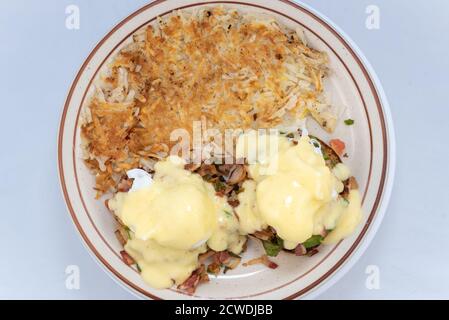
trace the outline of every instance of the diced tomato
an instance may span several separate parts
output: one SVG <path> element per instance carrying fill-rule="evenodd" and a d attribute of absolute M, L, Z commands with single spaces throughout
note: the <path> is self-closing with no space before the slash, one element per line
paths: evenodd
<path fill-rule="evenodd" d="M 345 150 L 345 144 L 342 140 L 338 139 L 331 139 L 329 143 L 331 148 L 340 156 L 342 156 Z"/>

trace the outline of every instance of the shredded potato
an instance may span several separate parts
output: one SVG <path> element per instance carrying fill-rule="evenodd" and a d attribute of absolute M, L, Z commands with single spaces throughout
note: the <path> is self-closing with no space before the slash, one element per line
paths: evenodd
<path fill-rule="evenodd" d="M 86 163 L 96 174 L 96 187 L 98 195 L 115 190 L 120 179 L 128 169 L 145 165 L 164 154 L 172 144 L 170 134 L 174 129 L 183 128 L 191 133 L 193 121 L 206 120 L 207 126 L 222 130 L 232 128 L 256 128 L 275 127 L 287 117 L 300 118 L 310 114 L 326 129 L 331 131 L 335 125 L 335 118 L 329 110 L 329 106 L 322 101 L 323 79 L 327 72 L 327 54 L 307 47 L 303 32 L 285 29 L 274 20 L 265 16 L 246 15 L 219 6 L 194 12 L 182 11 L 173 12 L 135 34 L 132 41 L 117 54 L 98 83 L 96 92 L 87 107 L 89 116 L 82 126 L 83 145 L 87 154 Z"/>

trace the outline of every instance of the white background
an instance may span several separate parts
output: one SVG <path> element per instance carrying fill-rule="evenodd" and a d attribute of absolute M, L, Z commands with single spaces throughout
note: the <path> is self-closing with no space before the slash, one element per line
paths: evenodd
<path fill-rule="evenodd" d="M 117 284 L 97 266 L 84 248 L 66 210 L 59 188 L 56 163 L 57 128 L 64 101 L 72 80 L 84 60 L 97 42 L 117 23 L 147 2 L 143 0 L 128 1 L 114 0 L 57 0 L 35 1 L 1 0 L 0 5 L 0 136 L 2 147 L 0 154 L 0 298 L 113 299 L 135 299 L 132 295 Z M 356 265 L 335 285 L 319 297 L 325 299 L 449 298 L 449 177 L 447 164 L 449 128 L 449 0 L 413 0 L 306 0 L 308 4 L 330 18 L 356 42 L 373 66 L 383 85 L 390 102 L 397 136 L 397 159 L 396 180 L 391 202 L 380 230 L 369 248 Z M 78 5 L 81 12 L 81 30 L 67 30 L 65 26 L 65 7 L 70 4 Z M 381 13 L 380 30 L 369 30 L 365 27 L 366 7 L 373 4 L 379 6 Z M 67 290 L 65 284 L 67 265 L 78 265 L 81 273 L 80 290 Z M 366 267 L 374 264 L 380 269 L 380 290 L 366 289 Z"/>

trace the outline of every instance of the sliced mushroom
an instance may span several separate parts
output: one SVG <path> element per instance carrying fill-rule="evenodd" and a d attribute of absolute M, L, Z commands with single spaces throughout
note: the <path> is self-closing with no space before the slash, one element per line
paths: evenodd
<path fill-rule="evenodd" d="M 198 169 L 200 168 L 201 164 L 197 163 L 189 163 L 184 166 L 184 169 L 189 171 L 194 172 Z"/>
<path fill-rule="evenodd" d="M 258 231 L 254 232 L 252 235 L 257 238 L 265 241 L 269 240 L 274 237 L 274 232 L 270 229 L 264 229 L 266 230 Z"/>
<path fill-rule="evenodd" d="M 228 259 L 226 263 L 223 263 L 224 266 L 229 269 L 234 269 L 239 265 L 241 261 L 241 257 L 240 257 L 236 255 L 231 255 L 229 259 Z"/>
<path fill-rule="evenodd" d="M 217 175 L 217 173 L 218 173 L 216 168 L 215 165 L 211 164 L 204 164 L 204 163 L 197 169 L 197 173 L 201 176 L 203 177 L 207 175 L 210 176 Z"/>
<path fill-rule="evenodd" d="M 246 178 L 246 170 L 245 166 L 241 165 L 234 165 L 231 169 L 226 179 L 227 183 L 231 185 L 233 185 L 238 183 L 242 181 Z"/>
<path fill-rule="evenodd" d="M 218 171 L 224 175 L 229 175 L 230 172 L 234 165 L 232 164 L 222 164 L 224 165 L 219 165 L 218 167 Z"/>
<path fill-rule="evenodd" d="M 212 262 L 214 263 L 209 264 L 207 268 L 207 272 L 216 276 L 217 275 L 220 273 L 220 269 L 221 269 L 220 263 L 216 262 Z"/>

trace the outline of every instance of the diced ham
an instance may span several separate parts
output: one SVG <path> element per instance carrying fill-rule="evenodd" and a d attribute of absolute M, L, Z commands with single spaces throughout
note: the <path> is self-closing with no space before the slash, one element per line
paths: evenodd
<path fill-rule="evenodd" d="M 193 294 L 195 291 L 198 284 L 209 281 L 209 278 L 206 272 L 206 270 L 204 264 L 201 264 L 199 268 L 192 272 L 191 276 L 181 284 L 177 288 L 189 294 Z"/>
<path fill-rule="evenodd" d="M 302 256 L 306 254 L 307 252 L 307 250 L 304 245 L 300 244 L 298 244 L 296 248 L 294 250 L 295 255 L 298 256 Z"/>
<path fill-rule="evenodd" d="M 126 263 L 124 264 L 130 265 L 135 264 L 135 262 L 133 258 L 124 250 L 123 250 L 121 251 L 120 252 L 121 256 L 123 260 Z"/>
<path fill-rule="evenodd" d="M 118 228 L 115 232 L 116 237 L 120 244 L 123 246 L 125 245 L 127 241 L 124 237 L 122 232 L 121 232 Z"/>

